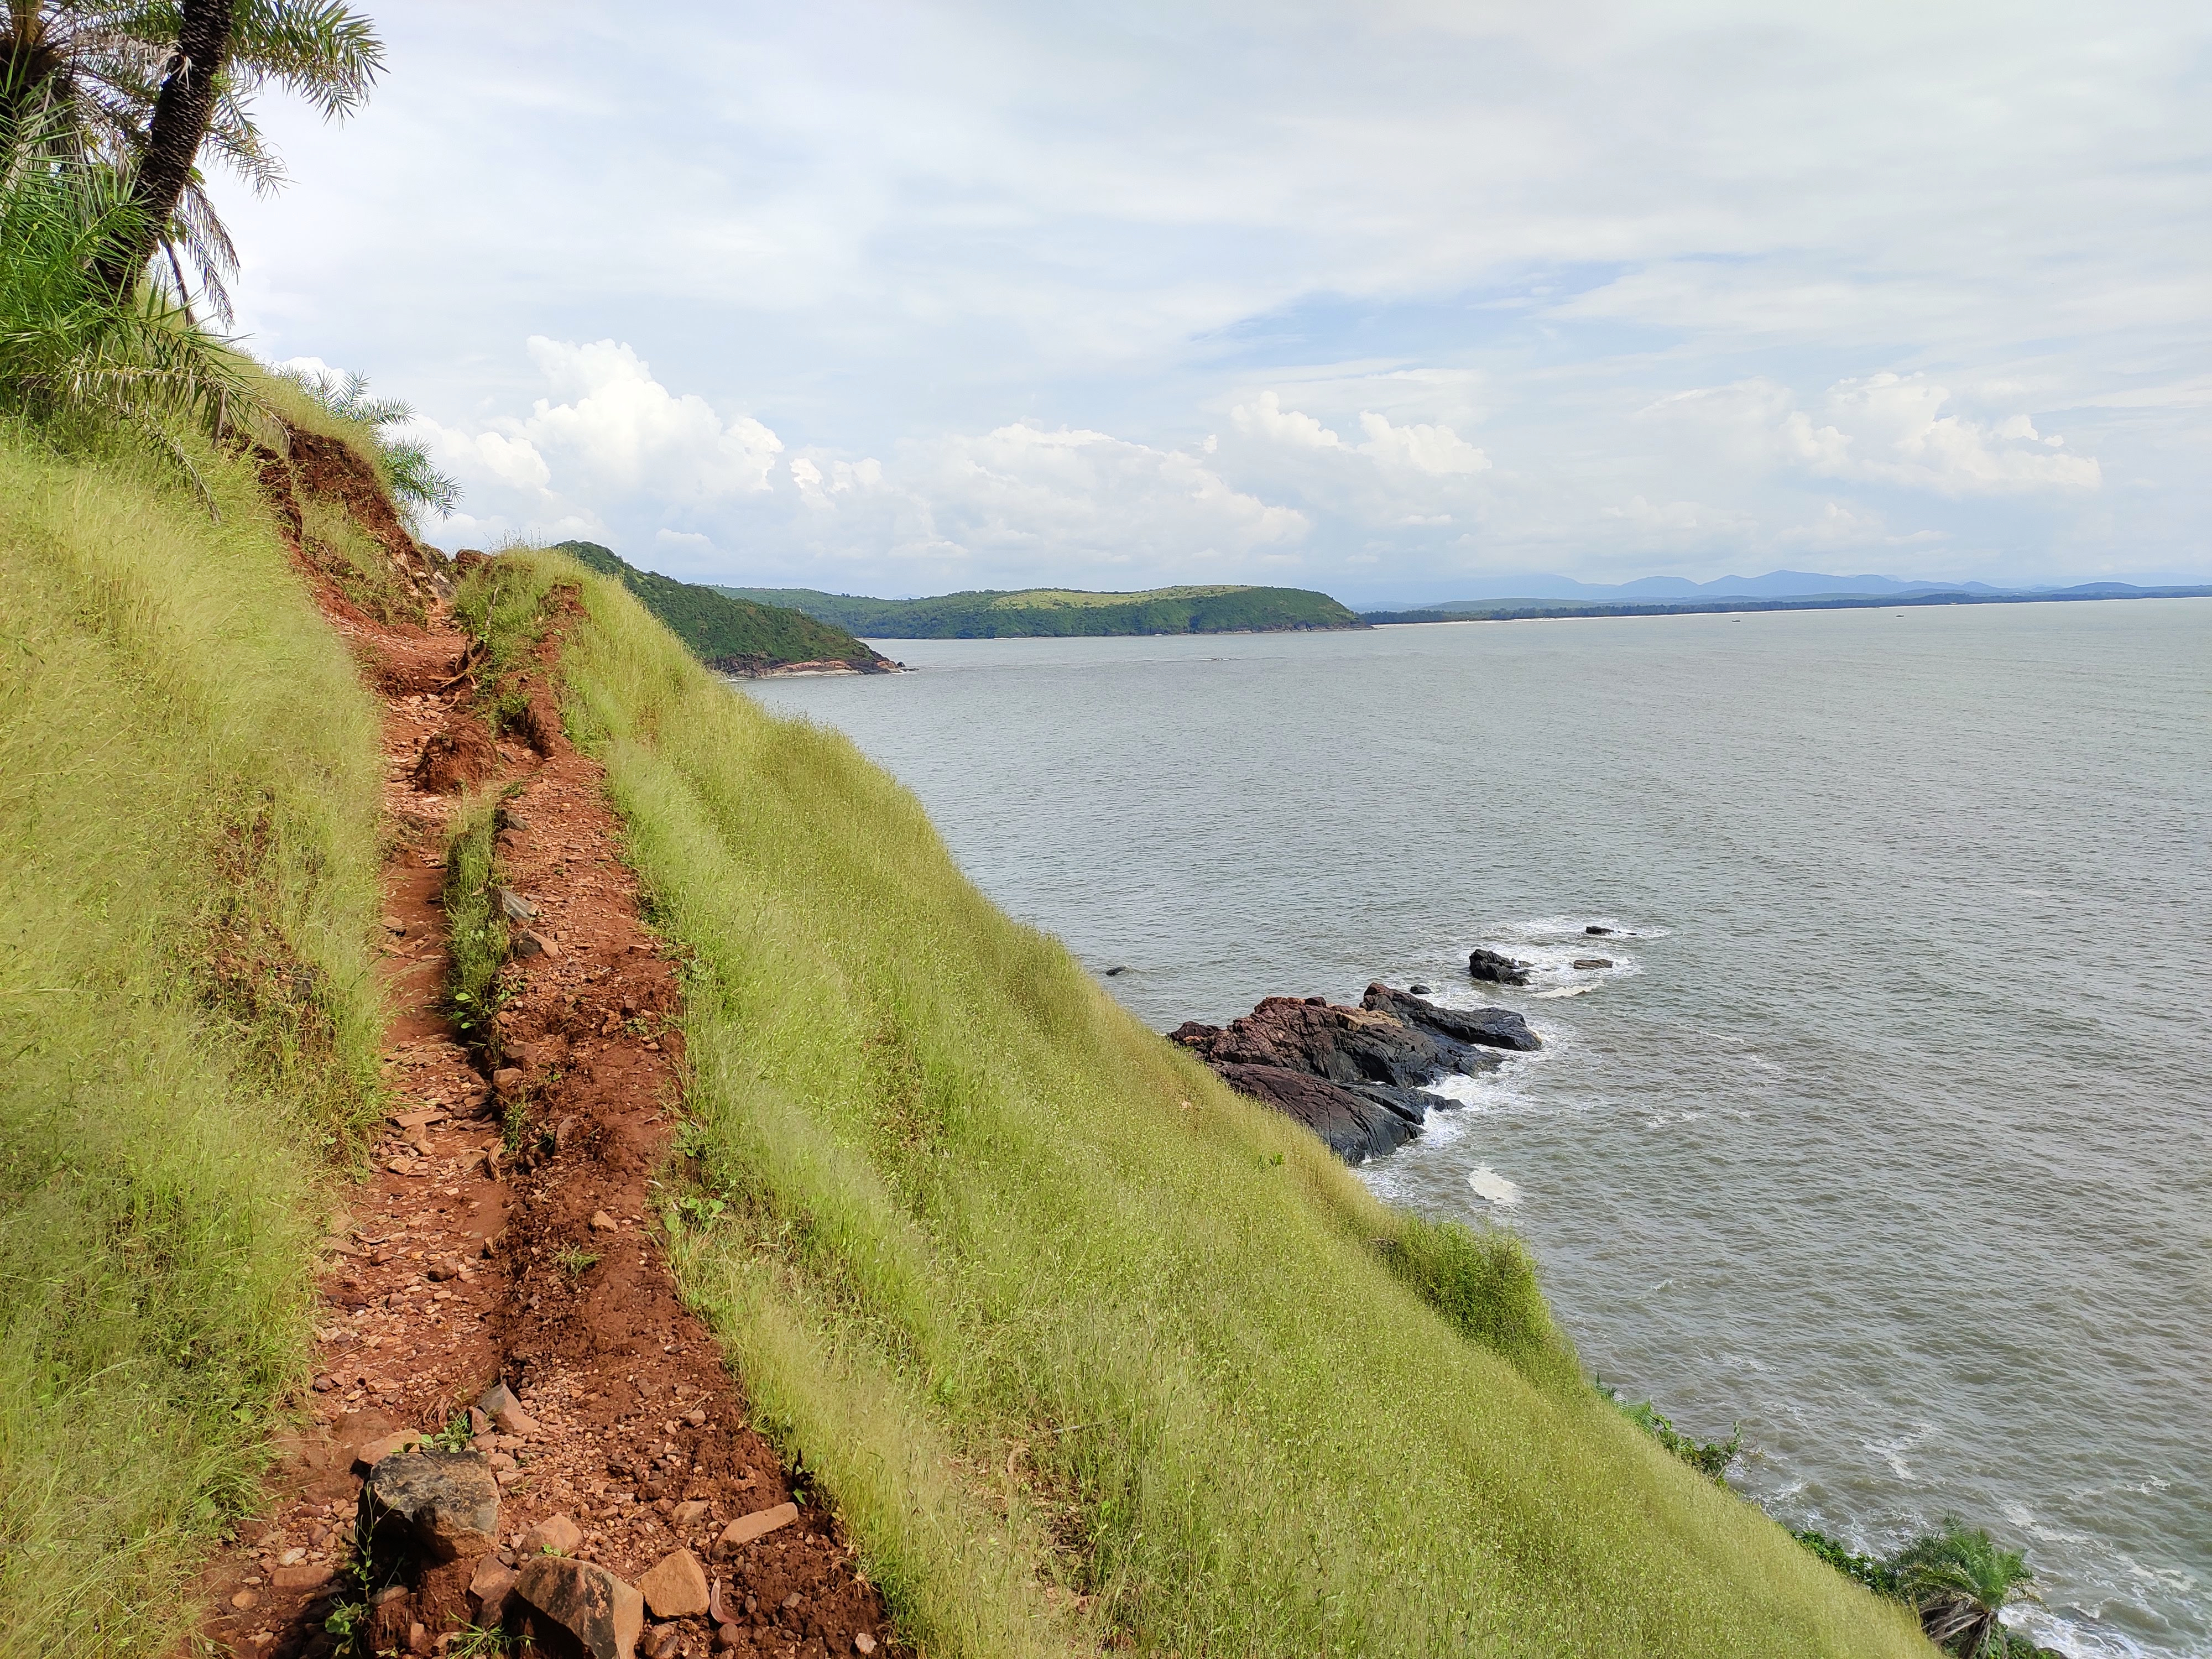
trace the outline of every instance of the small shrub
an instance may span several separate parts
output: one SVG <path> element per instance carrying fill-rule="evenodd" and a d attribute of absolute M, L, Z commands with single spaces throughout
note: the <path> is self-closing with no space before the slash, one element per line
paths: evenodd
<path fill-rule="evenodd" d="M 1853 1553 L 1837 1539 L 1814 1529 L 1792 1530 L 1791 1536 L 1836 1571 L 1884 1596 L 1901 1599 L 1897 1574 L 1893 1565 L 1878 1558 Z"/>
<path fill-rule="evenodd" d="M 421 444 L 389 434 L 409 426 L 414 421 L 414 408 L 400 399 L 368 397 L 368 380 L 361 374 L 272 367 L 268 373 L 299 391 L 330 415 L 360 429 L 373 447 L 382 483 L 401 511 L 416 519 L 423 510 L 441 516 L 450 514 L 459 504 L 461 491 L 457 481 L 436 471 Z"/>
<path fill-rule="evenodd" d="M 1396 1230 L 1377 1246 L 1396 1274 L 1467 1338 L 1500 1354 L 1535 1382 L 1579 1387 L 1581 1376 L 1575 1356 L 1552 1322 L 1536 1279 L 1534 1263 L 1524 1246 L 1511 1234 L 1486 1228 L 1478 1231 L 1458 1222 L 1432 1222 L 1411 1214 L 1400 1216 Z"/>
<path fill-rule="evenodd" d="M 1742 1447 L 1740 1425 L 1726 1442 L 1702 1442 L 1678 1431 L 1669 1419 L 1659 1413 L 1650 1401 L 1630 1403 L 1599 1382 L 1599 1390 L 1624 1416 L 1646 1431 L 1666 1449 L 1717 1483 L 1725 1485 L 1725 1472 Z"/>

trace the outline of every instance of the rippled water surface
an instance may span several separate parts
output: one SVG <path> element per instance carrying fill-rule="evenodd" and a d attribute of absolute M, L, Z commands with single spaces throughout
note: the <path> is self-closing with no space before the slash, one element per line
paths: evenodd
<path fill-rule="evenodd" d="M 1784 1517 L 1881 1547 L 1949 1512 L 2027 1546 L 2050 1606 L 2032 1625 L 2081 1653 L 2212 1654 L 2212 602 L 2189 600 L 1426 626 L 1333 635 L 884 643 L 920 672 L 900 678 L 784 682 L 763 699 L 842 728 L 921 795 L 963 866 L 1003 907 L 1061 936 L 1149 1024 L 1230 1018 L 1272 992 L 1355 1000 L 1370 979 L 1424 982 L 1473 1003 L 1465 953 L 1486 943 L 1543 964 L 1534 985 L 1493 997 L 1527 1013 L 1548 1046 L 1476 1086 L 1418 1143 L 1364 1172 L 1380 1194 L 1430 1212 L 1505 1222 L 1534 1246 L 1555 1308 L 1595 1370 L 1706 1437 L 1744 1431 L 1737 1484 Z"/>

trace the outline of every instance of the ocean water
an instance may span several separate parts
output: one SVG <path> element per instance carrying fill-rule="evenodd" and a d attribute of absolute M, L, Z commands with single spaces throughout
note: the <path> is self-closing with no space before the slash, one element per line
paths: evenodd
<path fill-rule="evenodd" d="M 1879 1549 L 1952 1514 L 2026 1547 L 2047 1601 L 2025 1624 L 2078 1655 L 2212 1654 L 2212 601 L 2183 600 L 1440 625 L 1340 635 L 1115 640 L 882 642 L 921 672 L 755 686 L 764 702 L 841 728 L 921 795 L 964 869 L 1006 909 L 1060 936 L 1148 1024 L 1226 1020 L 1275 992 L 1354 1000 L 1371 978 L 1520 1008 L 1547 1046 L 1455 1091 L 1465 1103 L 1364 1176 L 1387 1199 L 1438 1216 L 1489 1218 L 1524 1236 L 1586 1364 L 1704 1438 L 1744 1434 L 1735 1485 L 1780 1517 Z M 1477 991 L 1464 967 L 1477 944 L 1540 963 L 1528 988 Z"/>

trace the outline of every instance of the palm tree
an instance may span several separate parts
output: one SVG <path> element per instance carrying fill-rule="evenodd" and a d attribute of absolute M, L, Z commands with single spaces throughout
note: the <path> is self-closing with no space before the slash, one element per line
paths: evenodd
<path fill-rule="evenodd" d="M 227 321 L 232 313 L 225 280 L 236 272 L 236 252 L 211 202 L 199 163 L 203 151 L 264 194 L 281 186 L 283 169 L 252 118 L 255 95 L 271 86 L 302 95 L 328 119 L 341 120 L 360 107 L 384 66 L 384 48 L 371 23 L 339 0 L 0 0 L 0 129 L 12 178 L 26 166 L 58 159 L 85 161 L 128 178 L 143 223 L 102 261 L 101 275 L 117 292 L 134 287 L 158 252 L 180 304 L 188 299 L 187 262 L 214 312 Z"/>
<path fill-rule="evenodd" d="M 1946 1517 L 1942 1531 L 1915 1540 L 1893 1559 L 1900 1592 L 1918 1608 L 1923 1630 L 1929 1638 L 1964 1659 L 1984 1659 L 2004 1654 L 2008 1642 L 1999 1615 L 2014 1601 L 2035 1598 L 2033 1578 L 2021 1553 L 2000 1549 L 1984 1529 L 1966 1529 L 1959 1521 Z"/>

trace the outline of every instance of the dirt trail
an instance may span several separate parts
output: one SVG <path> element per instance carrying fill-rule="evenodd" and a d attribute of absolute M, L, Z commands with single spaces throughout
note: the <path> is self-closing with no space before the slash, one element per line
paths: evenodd
<path fill-rule="evenodd" d="M 383 969 L 393 1015 L 386 1060 L 392 1108 L 371 1180 L 356 1191 L 327 1242 L 311 1428 L 285 1445 L 264 1516 L 210 1565 L 203 1586 L 216 1650 L 280 1659 L 346 1650 L 325 1624 L 362 1592 L 349 1571 L 363 1470 L 410 1435 L 435 1433 L 502 1381 L 518 1408 L 471 1425 L 501 1489 L 495 1554 L 414 1569 L 359 1617 L 356 1652 L 441 1652 L 466 1624 L 506 1619 L 549 1652 L 584 1650 L 501 1583 L 532 1528 L 565 1516 L 580 1534 L 562 1553 L 603 1566 L 629 1584 L 684 1547 L 703 1564 L 716 1615 L 647 1618 L 637 1654 L 820 1656 L 872 1652 L 891 1639 L 883 1607 L 827 1514 L 810 1505 L 750 1542 L 722 1539 L 733 1521 L 775 1522 L 793 1489 L 774 1449 L 748 1427 L 742 1398 L 705 1328 L 683 1308 L 648 1222 L 648 1182 L 671 1134 L 681 1066 L 678 984 L 640 914 L 599 767 L 544 720 L 526 721 L 533 743 L 486 742 L 470 680 L 451 684 L 469 642 L 436 596 L 444 579 L 423 563 L 409 578 L 430 599 L 427 626 L 374 622 L 325 585 L 324 607 L 387 702 L 384 730 L 389 834 Z M 496 842 L 505 882 L 535 910 L 522 924 L 543 947 L 508 968 L 498 1073 L 489 1080 L 446 1020 L 442 850 L 454 798 L 418 786 L 425 750 L 450 755 L 457 732 L 493 785 L 516 784 Z M 520 687 L 544 714 L 558 626 Z M 344 470 L 343 453 L 293 473 L 295 487 L 340 494 L 315 474 Z M 661 1595 L 658 1612 L 687 1604 L 681 1589 Z M 525 1126 L 511 1155 L 503 1120 Z"/>

